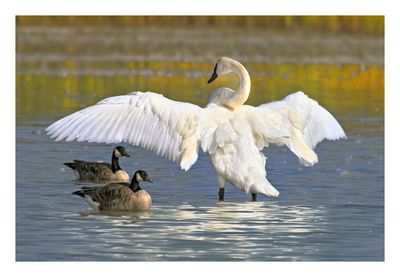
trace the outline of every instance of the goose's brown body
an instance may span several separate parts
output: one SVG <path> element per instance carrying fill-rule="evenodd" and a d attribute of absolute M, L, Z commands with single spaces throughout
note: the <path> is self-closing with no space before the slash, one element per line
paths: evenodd
<path fill-rule="evenodd" d="M 82 187 L 81 190 L 73 192 L 73 194 L 80 196 L 95 210 L 120 211 L 146 211 L 150 209 L 152 202 L 151 196 L 139 186 L 139 182 L 144 181 L 152 182 L 150 178 L 145 171 L 138 170 L 134 175 L 130 184 L 128 183 L 112 183 L 108 185 L 97 187 Z"/>
<path fill-rule="evenodd" d="M 88 187 L 84 187 L 81 191 L 75 193 L 82 197 L 94 208 L 100 210 L 129 211 L 146 211 L 150 209 L 152 202 L 151 196 L 147 192 L 142 189 L 134 193 L 129 186 L 129 184 L 114 183 L 101 187 L 96 187 L 92 188 Z M 93 202 L 92 204 L 87 201 Z M 95 206 L 97 203 L 97 207 Z"/>
<path fill-rule="evenodd" d="M 84 181 L 99 182 L 111 181 L 118 182 L 129 182 L 129 175 L 125 171 L 121 169 L 116 171 L 115 174 L 112 170 L 112 167 L 110 163 L 90 162 L 85 161 L 81 160 L 75 160 L 70 163 L 65 163 L 65 165 L 69 167 L 73 170 L 77 177 L 77 179 Z"/>
<path fill-rule="evenodd" d="M 65 163 L 63 164 L 72 169 L 74 173 L 78 180 L 84 181 L 95 182 L 124 182 L 129 183 L 129 175 L 120 167 L 119 162 L 119 158 L 123 156 L 129 157 L 129 155 L 123 146 L 118 146 L 113 149 L 111 160 L 111 163 L 99 162 L 89 162 L 81 160 L 74 160 L 73 162 Z"/>

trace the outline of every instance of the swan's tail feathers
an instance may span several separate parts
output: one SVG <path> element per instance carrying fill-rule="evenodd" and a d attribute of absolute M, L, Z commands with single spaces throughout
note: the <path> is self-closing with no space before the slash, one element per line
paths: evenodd
<path fill-rule="evenodd" d="M 279 192 L 279 191 L 272 186 L 269 182 L 269 181 L 265 179 L 265 183 L 262 189 L 259 193 L 261 193 L 271 197 L 278 197 L 280 193 Z"/>
<path fill-rule="evenodd" d="M 297 92 L 286 97 L 285 100 L 291 103 L 293 108 L 290 112 L 290 119 L 293 125 L 304 133 L 305 141 L 309 147 L 313 149 L 319 143 L 325 139 L 332 140 L 346 139 L 346 134 L 336 119 L 326 109 L 321 106 L 314 100 L 309 98 L 302 92 Z"/>

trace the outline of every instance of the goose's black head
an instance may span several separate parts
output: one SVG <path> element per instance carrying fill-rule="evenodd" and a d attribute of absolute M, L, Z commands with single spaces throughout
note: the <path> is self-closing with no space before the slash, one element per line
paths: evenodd
<path fill-rule="evenodd" d="M 114 148 L 114 150 L 113 154 L 118 158 L 122 156 L 130 157 L 130 156 L 126 150 L 123 146 L 118 146 Z"/>
<path fill-rule="evenodd" d="M 133 180 L 134 180 L 139 183 L 140 182 L 145 181 L 149 182 L 153 182 L 152 180 L 146 171 L 142 170 L 138 170 L 138 172 L 137 170 L 133 176 Z"/>

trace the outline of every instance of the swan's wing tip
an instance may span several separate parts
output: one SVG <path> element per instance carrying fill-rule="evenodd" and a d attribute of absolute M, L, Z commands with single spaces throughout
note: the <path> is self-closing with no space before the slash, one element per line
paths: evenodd
<path fill-rule="evenodd" d="M 316 101 L 310 99 L 312 105 L 311 112 L 305 127 L 305 133 L 306 139 L 309 145 L 313 148 L 319 143 L 325 139 L 333 141 L 343 139 L 347 139 L 346 134 L 341 125 L 331 113 L 323 107 L 319 105 Z"/>

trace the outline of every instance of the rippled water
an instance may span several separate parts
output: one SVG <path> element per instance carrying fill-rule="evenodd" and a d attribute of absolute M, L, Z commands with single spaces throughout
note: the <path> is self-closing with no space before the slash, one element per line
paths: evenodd
<path fill-rule="evenodd" d="M 328 44 L 333 46 L 319 55 L 295 51 L 296 47 L 307 48 L 298 38 L 281 35 L 262 37 L 259 32 L 249 33 L 247 43 L 237 39 L 231 32 L 227 33 L 229 44 L 209 38 L 208 30 L 144 30 L 127 31 L 87 29 L 30 28 L 17 31 L 17 44 L 16 209 L 16 260 L 68 260 L 195 261 L 201 260 L 214 261 L 238 260 L 242 261 L 307 260 L 384 260 L 384 211 L 383 94 L 382 39 L 331 37 L 326 41 L 312 37 L 309 43 L 317 50 Z M 108 160 L 114 145 L 55 142 L 45 135 L 44 128 L 61 116 L 109 96 L 140 89 L 161 91 L 170 98 L 204 104 L 212 87 L 206 87 L 205 81 L 211 72 L 215 58 L 232 50 L 233 56 L 250 64 L 254 90 L 250 103 L 256 105 L 280 98 L 299 86 L 332 111 L 346 130 L 348 140 L 336 142 L 324 142 L 316 147 L 320 162 L 313 168 L 299 166 L 296 158 L 286 148 L 272 147 L 265 150 L 269 179 L 282 193 L 277 199 L 260 196 L 258 202 L 250 202 L 250 197 L 227 185 L 225 202 L 218 202 L 216 177 L 204 153 L 189 172 L 180 171 L 178 166 L 148 151 L 125 145 L 133 157 L 121 159 L 121 166 L 131 173 L 138 168 L 147 169 L 155 183 L 142 185 L 153 197 L 153 207 L 147 213 L 101 213 L 93 211 L 79 198 L 71 194 L 82 185 L 74 182 L 72 172 L 61 164 L 73 159 Z M 212 35 L 220 34 L 223 30 L 212 30 Z M 276 53 L 270 65 L 270 52 Z M 135 51 L 127 46 L 139 45 Z M 193 37 L 189 40 L 185 39 L 188 32 Z M 273 41 L 269 51 L 266 43 Z M 236 42 L 244 47 L 233 47 Z M 270 93 L 263 92 L 268 86 Z"/>

